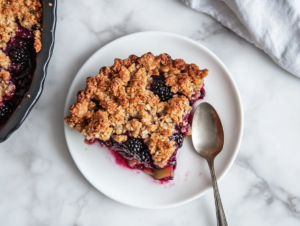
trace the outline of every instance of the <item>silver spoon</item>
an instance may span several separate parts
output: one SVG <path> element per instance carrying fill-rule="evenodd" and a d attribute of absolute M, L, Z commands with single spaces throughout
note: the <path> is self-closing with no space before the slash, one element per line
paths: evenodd
<path fill-rule="evenodd" d="M 214 190 L 214 194 L 218 226 L 227 226 L 227 223 L 220 196 L 216 179 L 214 167 L 214 160 L 216 156 L 220 153 L 223 147 L 224 141 L 224 134 L 222 124 L 220 119 L 215 109 L 209 104 L 204 102 L 199 105 L 196 110 L 193 117 L 192 128 L 192 141 L 195 149 L 197 153 L 207 160 L 210 170 L 212 181 L 212 185 Z"/>

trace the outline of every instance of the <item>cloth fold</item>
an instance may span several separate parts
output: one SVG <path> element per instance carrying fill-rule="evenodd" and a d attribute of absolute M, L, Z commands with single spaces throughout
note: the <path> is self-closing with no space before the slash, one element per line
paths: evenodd
<path fill-rule="evenodd" d="M 243 38 L 252 43 L 265 52 L 279 65 L 283 68 L 296 76 L 300 77 L 300 0 L 181 0 L 188 6 L 200 12 L 206 13 L 214 18 Z"/>

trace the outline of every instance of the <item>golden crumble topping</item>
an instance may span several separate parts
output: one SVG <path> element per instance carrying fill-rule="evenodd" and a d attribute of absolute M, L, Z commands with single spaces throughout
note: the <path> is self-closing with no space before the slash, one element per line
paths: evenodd
<path fill-rule="evenodd" d="M 42 14 L 41 4 L 39 0 L 0 0 L 0 48 L 5 48 L 7 43 L 10 39 L 10 38 L 15 36 L 17 31 L 18 27 L 16 22 L 18 21 L 21 26 L 29 30 L 31 30 L 34 25 L 39 28 L 41 27 L 40 23 Z M 38 53 L 40 51 L 41 43 L 41 32 L 35 32 L 35 43 L 34 45 Z"/>
<path fill-rule="evenodd" d="M 11 64 L 11 61 L 9 57 L 2 50 L 5 49 L 8 43 L 12 37 L 15 37 L 18 30 L 18 26 L 17 22 L 23 27 L 29 30 L 32 30 L 32 27 L 41 28 L 40 20 L 41 22 L 42 11 L 41 4 L 39 0 L 0 0 L 0 49 L 0 67 L 2 69 L 8 69 Z M 6 71 L 1 70 L 0 75 L 0 103 L 2 102 L 3 96 L 7 96 L 15 87 L 10 81 L 10 73 Z M 41 32 L 38 30 L 33 31 L 34 37 L 34 47 L 37 53 L 41 50 Z"/>
<path fill-rule="evenodd" d="M 193 96 L 199 94 L 203 84 L 203 79 L 209 74 L 207 69 L 201 70 L 194 64 L 187 64 L 184 60 L 180 59 L 172 60 L 170 56 L 166 54 L 162 54 L 155 56 L 151 53 L 147 53 L 139 58 L 133 54 L 125 60 L 115 59 L 114 66 L 101 68 L 97 76 L 87 78 L 86 83 L 86 88 L 77 94 L 77 100 L 70 108 L 70 116 L 65 117 L 66 123 L 83 134 L 87 140 L 97 138 L 105 141 L 111 137 L 117 142 L 122 143 L 126 141 L 129 135 L 136 138 L 142 138 L 148 146 L 154 162 L 157 166 L 162 167 L 166 165 L 167 161 L 176 149 L 175 142 L 169 139 L 176 130 L 179 125 L 188 127 L 187 135 L 192 134 L 189 125 L 185 117 L 189 115 L 192 109 L 190 102 Z M 151 85 L 154 78 L 163 75 L 165 82 L 171 89 L 174 94 L 172 98 L 165 102 L 160 100 L 159 96 L 155 95 L 151 90 Z"/>
<path fill-rule="evenodd" d="M 2 101 L 4 96 L 9 96 L 11 92 L 15 90 L 15 85 L 10 82 L 10 76 L 9 72 L 2 70 L 0 72 L 0 105 Z"/>

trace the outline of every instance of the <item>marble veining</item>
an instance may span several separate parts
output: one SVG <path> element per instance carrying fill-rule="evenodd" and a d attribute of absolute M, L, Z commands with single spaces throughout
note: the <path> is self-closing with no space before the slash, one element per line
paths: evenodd
<path fill-rule="evenodd" d="M 245 127 L 242 144 L 236 160 L 229 172 L 219 185 L 229 225 L 258 226 L 266 226 L 283 225 L 296 226 L 300 225 L 300 138 L 300 119 L 299 114 L 300 80 L 279 67 L 263 52 L 239 37 L 208 16 L 190 9 L 178 0 L 122 0 L 85 0 L 58 0 L 58 20 L 54 53 L 50 64 L 43 94 L 22 127 L 4 143 L 0 144 L 0 225 L 11 226 L 27 225 L 34 226 L 63 225 L 82 226 L 99 225 L 148 226 L 175 225 L 216 225 L 213 195 L 211 191 L 201 198 L 185 205 L 165 210 L 147 210 L 130 207 L 116 202 L 105 196 L 92 187 L 81 174 L 72 160 L 65 142 L 63 130 L 63 108 L 68 89 L 75 75 L 85 61 L 98 49 L 116 38 L 139 31 L 157 30 L 177 33 L 191 38 L 208 47 L 223 61 L 232 73 L 240 90 L 244 107 Z"/>

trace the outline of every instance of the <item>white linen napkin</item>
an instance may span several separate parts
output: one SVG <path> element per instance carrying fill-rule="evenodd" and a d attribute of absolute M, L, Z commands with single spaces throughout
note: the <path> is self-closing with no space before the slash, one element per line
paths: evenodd
<path fill-rule="evenodd" d="M 300 0 L 181 0 L 187 5 L 196 10 L 207 14 L 211 16 L 233 31 L 237 34 L 264 51 L 279 65 L 283 68 L 296 76 L 300 77 Z"/>

